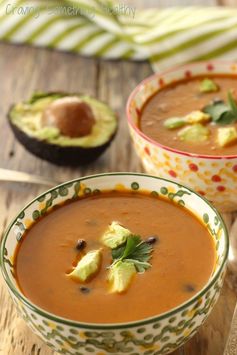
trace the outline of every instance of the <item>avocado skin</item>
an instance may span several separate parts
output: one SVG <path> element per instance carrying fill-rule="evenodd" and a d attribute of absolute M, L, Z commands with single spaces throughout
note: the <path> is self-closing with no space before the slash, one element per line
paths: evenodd
<path fill-rule="evenodd" d="M 54 164 L 62 166 L 74 166 L 74 167 L 88 164 L 96 160 L 109 146 L 113 140 L 117 132 L 117 129 L 106 144 L 95 147 L 86 148 L 73 146 L 63 147 L 55 144 L 51 144 L 44 141 L 36 139 L 37 138 L 30 137 L 13 124 L 10 119 L 10 114 L 11 110 L 10 108 L 8 115 L 8 121 L 11 128 L 15 136 L 20 143 L 31 153 L 37 156 L 42 159 L 46 160 Z"/>

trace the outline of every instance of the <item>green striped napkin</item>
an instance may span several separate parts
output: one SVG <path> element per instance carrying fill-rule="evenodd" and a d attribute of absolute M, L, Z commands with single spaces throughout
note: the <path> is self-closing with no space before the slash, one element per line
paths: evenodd
<path fill-rule="evenodd" d="M 0 2 L 0 40 L 15 43 L 21 43 L 79 53 L 82 55 L 113 59 L 122 58 L 137 60 L 149 60 L 155 71 L 186 62 L 216 58 L 237 60 L 237 9 L 211 7 L 181 7 L 161 9 L 149 9 L 139 10 L 132 6 L 117 2 L 97 0 L 53 0 L 49 1 L 43 0 L 34 0 L 30 1 L 22 0 L 5 0 Z"/>

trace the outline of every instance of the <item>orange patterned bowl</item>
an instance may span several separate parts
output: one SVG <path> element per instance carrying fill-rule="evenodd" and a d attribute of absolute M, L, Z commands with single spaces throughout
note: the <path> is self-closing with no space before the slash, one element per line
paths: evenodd
<path fill-rule="evenodd" d="M 164 178 L 172 179 L 179 183 L 189 186 L 204 196 L 216 206 L 220 211 L 232 211 L 237 209 L 237 155 L 225 156 L 203 155 L 181 151 L 163 145 L 147 136 L 139 129 L 138 122 L 142 107 L 153 94 L 160 90 L 168 84 L 186 78 L 210 74 L 237 74 L 237 64 L 235 63 L 220 61 L 214 61 L 212 62 L 200 62 L 189 64 L 166 71 L 161 73 L 155 74 L 141 82 L 133 91 L 130 96 L 127 103 L 127 114 L 130 133 L 137 153 L 140 158 L 145 169 L 149 173 Z"/>

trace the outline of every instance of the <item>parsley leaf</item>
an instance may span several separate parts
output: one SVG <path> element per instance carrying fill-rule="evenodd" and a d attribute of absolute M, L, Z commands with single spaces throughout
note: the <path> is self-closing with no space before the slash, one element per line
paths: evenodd
<path fill-rule="evenodd" d="M 141 261 L 146 262 L 150 260 L 152 250 L 153 250 L 152 246 L 143 241 L 136 246 L 136 247 L 129 255 L 130 258 Z"/>
<path fill-rule="evenodd" d="M 237 114 L 235 114 L 231 111 L 228 111 L 224 113 L 217 122 L 219 124 L 225 125 L 233 123 L 237 120 Z"/>
<path fill-rule="evenodd" d="M 127 241 L 125 249 L 121 258 L 124 259 L 128 257 L 129 256 L 131 256 L 136 249 L 139 244 L 140 244 L 141 240 L 142 239 L 138 236 L 136 235 L 132 235 L 127 238 Z"/>
<path fill-rule="evenodd" d="M 117 248 L 112 250 L 112 257 L 115 263 L 121 260 L 121 261 L 126 259 L 126 261 L 133 263 L 136 268 L 138 272 L 143 272 L 152 266 L 149 262 L 153 248 L 153 247 L 141 239 L 141 237 L 137 235 L 130 235 L 127 239 L 126 244 Z"/>
<path fill-rule="evenodd" d="M 120 259 L 121 255 L 123 255 L 126 245 L 127 244 L 120 246 L 114 249 L 112 249 L 112 256 L 113 260 Z"/>
<path fill-rule="evenodd" d="M 224 103 L 220 102 L 216 102 L 218 103 L 215 103 L 208 105 L 204 107 L 203 112 L 209 114 L 212 118 L 212 120 L 216 122 L 220 119 L 223 114 L 229 111 L 229 107 Z"/>
<path fill-rule="evenodd" d="M 137 271 L 137 272 L 142 273 L 144 272 L 151 267 L 151 264 L 147 262 L 143 262 L 133 259 L 126 259 L 126 261 L 133 263 Z"/>
<path fill-rule="evenodd" d="M 228 104 L 232 112 L 232 113 L 236 115 L 236 120 L 237 118 L 237 106 L 235 101 L 230 91 L 229 90 L 227 96 L 228 100 Z"/>
<path fill-rule="evenodd" d="M 230 124 L 237 121 L 237 106 L 235 101 L 230 91 L 229 90 L 227 98 L 229 103 L 225 104 L 224 102 L 218 101 L 204 107 L 203 112 L 204 112 L 208 114 L 212 117 L 213 122 L 224 125 L 226 124 Z"/>

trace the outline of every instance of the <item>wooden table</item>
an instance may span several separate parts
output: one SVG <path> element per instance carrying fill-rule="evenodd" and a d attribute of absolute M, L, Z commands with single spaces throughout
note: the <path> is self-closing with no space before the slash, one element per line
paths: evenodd
<path fill-rule="evenodd" d="M 66 180 L 84 175 L 109 171 L 142 171 L 141 166 L 132 148 L 127 128 L 124 109 L 128 95 L 136 84 L 151 73 L 150 64 L 119 61 L 102 61 L 81 57 L 71 54 L 20 46 L 1 44 L 0 51 L 0 167 L 19 170 L 42 175 L 61 180 Z M 10 104 L 28 97 L 35 90 L 56 90 L 59 89 L 74 92 L 84 92 L 95 96 L 107 102 L 118 112 L 120 119 L 120 127 L 116 139 L 108 151 L 97 162 L 83 169 L 71 169 L 52 165 L 29 154 L 20 144 L 15 141 L 6 121 L 6 114 Z M 224 287 L 219 301 L 208 320 L 195 337 L 182 348 L 173 353 L 181 355 L 222 355 L 229 329 L 234 307 L 236 302 L 237 284 L 235 275 L 228 271 Z M 54 353 L 47 346 L 30 331 L 22 320 L 18 317 L 0 276 L 0 355 L 11 355 L 49 355 Z M 31 185 L 8 183 L 0 183 L 0 237 L 8 224 L 19 210 L 23 206 L 35 196 L 44 191 L 44 187 L 38 187 Z M 233 237 L 237 229 L 237 221 L 234 213 L 224 216 Z M 151 1 L 147 4 L 167 4 L 200 4 L 200 1 Z M 205 4 L 215 4 L 214 0 L 204 1 Z M 136 5 L 143 1 L 137 0 Z M 131 4 L 135 1 L 127 1 Z"/>

